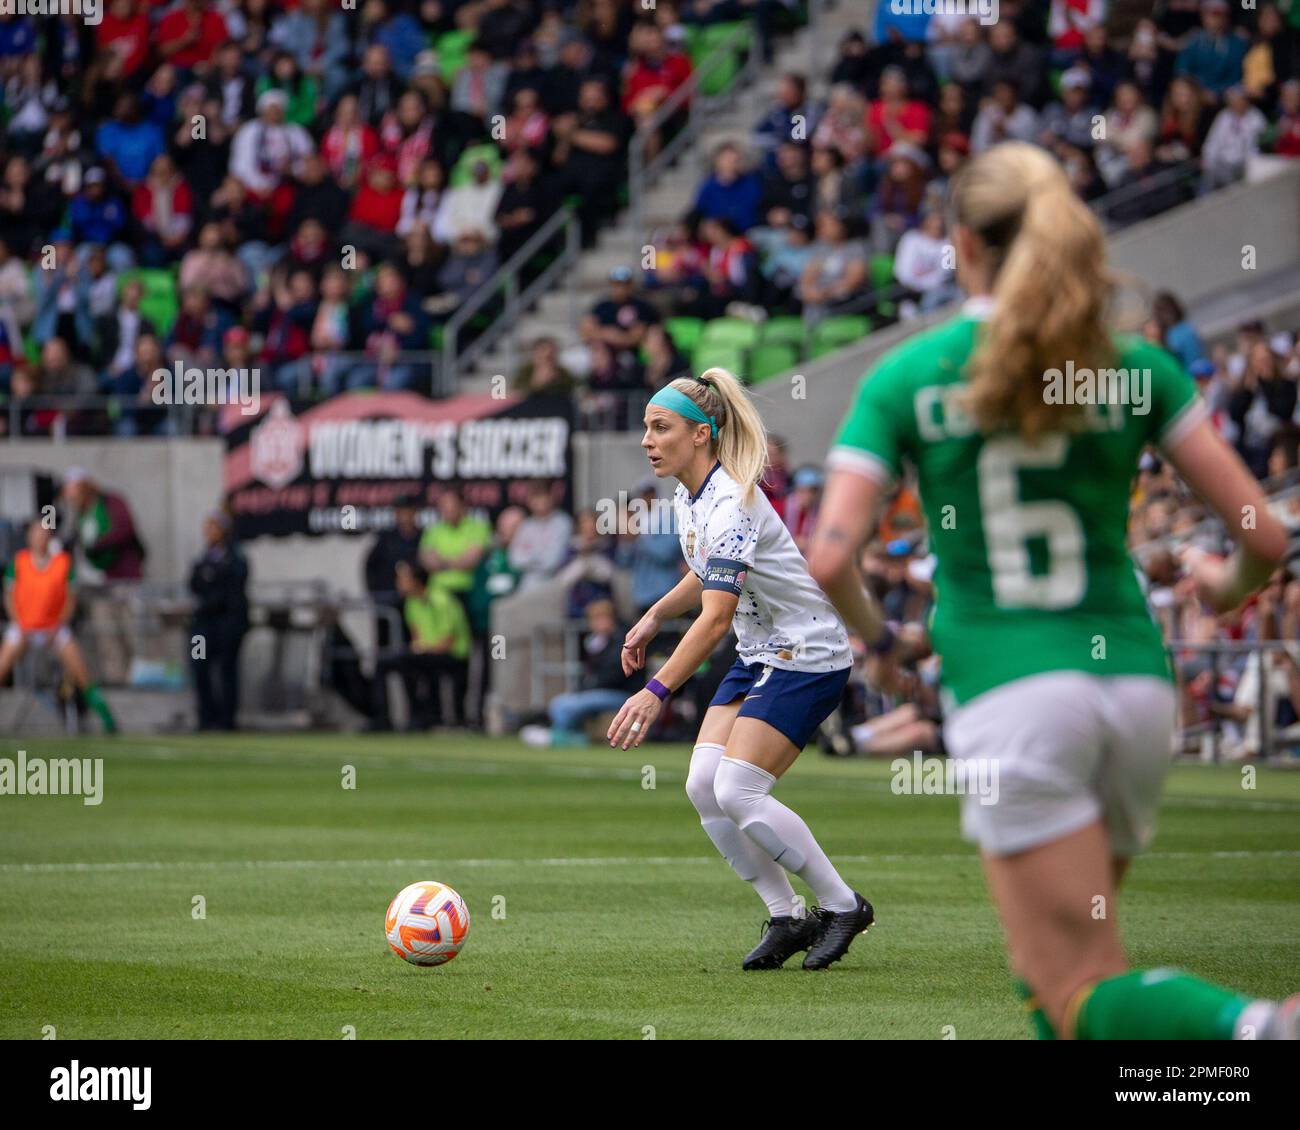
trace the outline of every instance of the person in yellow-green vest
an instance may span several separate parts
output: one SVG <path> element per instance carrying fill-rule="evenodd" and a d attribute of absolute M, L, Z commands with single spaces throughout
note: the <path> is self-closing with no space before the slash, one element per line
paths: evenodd
<path fill-rule="evenodd" d="M 453 488 L 444 489 L 438 499 L 438 519 L 425 528 L 419 544 L 420 563 L 430 574 L 434 586 L 453 594 L 464 604 L 472 587 L 475 570 L 492 545 L 492 529 L 486 518 L 468 513 L 459 492 Z"/>
<path fill-rule="evenodd" d="M 395 570 L 395 588 L 403 599 L 403 614 L 410 636 L 409 644 L 396 653 L 380 659 L 376 665 L 373 688 L 373 730 L 392 729 L 387 690 L 387 676 L 394 672 L 401 676 L 410 706 L 410 730 L 424 730 L 445 724 L 442 697 L 443 681 L 450 682 L 451 698 L 450 726 L 461 726 L 467 689 L 470 648 L 469 623 L 460 602 L 450 592 L 431 582 L 428 572 L 420 565 L 400 561 Z"/>
<path fill-rule="evenodd" d="M 433 586 L 456 597 L 469 620 L 472 637 L 480 643 L 479 654 L 485 656 L 485 632 L 477 631 L 470 601 L 476 570 L 493 546 L 493 532 L 490 523 L 478 513 L 469 513 L 459 491 L 449 486 L 442 490 L 437 502 L 438 518 L 425 527 L 419 546 L 420 563 L 429 572 Z M 471 725 L 478 725 L 487 679 L 487 658 L 480 658 L 477 664 L 479 669 L 474 681 L 475 691 L 462 711 L 465 721 Z"/>

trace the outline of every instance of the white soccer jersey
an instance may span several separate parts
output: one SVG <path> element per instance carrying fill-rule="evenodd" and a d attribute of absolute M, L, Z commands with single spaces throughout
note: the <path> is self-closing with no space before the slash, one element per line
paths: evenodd
<path fill-rule="evenodd" d="M 694 498 L 679 484 L 673 501 L 684 558 L 706 587 L 737 593 L 739 601 L 733 621 L 739 659 L 748 665 L 756 662 L 781 669 L 819 673 L 843 669 L 853 664 L 846 627 L 824 593 L 813 580 L 791 535 L 762 491 L 757 488 L 749 505 L 742 504 L 743 488 L 717 463 Z"/>

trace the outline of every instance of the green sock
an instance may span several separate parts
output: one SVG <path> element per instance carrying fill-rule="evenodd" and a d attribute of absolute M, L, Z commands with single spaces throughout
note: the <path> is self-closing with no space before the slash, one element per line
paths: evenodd
<path fill-rule="evenodd" d="M 1019 998 L 1025 1003 L 1025 1007 L 1029 1015 L 1035 1038 L 1041 1040 L 1056 1040 L 1056 1034 L 1037 998 L 1029 987 L 1024 981 L 1016 979 L 1013 983 Z"/>
<path fill-rule="evenodd" d="M 1235 1034 L 1235 1022 L 1251 999 L 1170 968 L 1149 970 L 1134 970 L 1096 982 L 1078 1004 L 1075 1021 L 1075 1038 L 1082 1040 L 1231 1040 Z"/>
<path fill-rule="evenodd" d="M 83 690 L 83 696 L 87 704 L 95 711 L 106 731 L 112 732 L 116 731 L 116 723 L 111 711 L 99 691 L 97 685 L 91 684 Z"/>

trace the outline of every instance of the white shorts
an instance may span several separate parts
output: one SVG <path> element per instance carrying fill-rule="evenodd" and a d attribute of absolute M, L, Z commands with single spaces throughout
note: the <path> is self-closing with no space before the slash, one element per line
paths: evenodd
<path fill-rule="evenodd" d="M 1175 723 L 1176 693 L 1171 682 L 1152 676 L 1094 676 L 1081 672 L 1059 671 L 1018 679 L 980 695 L 953 711 L 944 722 L 944 738 L 950 757 L 964 761 L 967 779 L 996 772 L 995 801 L 968 792 L 962 796 L 962 835 L 993 855 L 1009 855 L 1056 840 L 1100 819 L 1108 826 L 1113 855 L 1129 857 L 1146 847 L 1153 836 L 1160 789 L 1171 760 L 1171 741 Z"/>
<path fill-rule="evenodd" d="M 70 630 L 66 625 L 56 629 L 24 632 L 17 624 L 12 623 L 5 629 L 4 642 L 8 644 L 15 644 L 25 641 L 29 648 L 34 648 L 39 650 L 51 647 L 56 653 L 62 650 L 73 638 Z"/>

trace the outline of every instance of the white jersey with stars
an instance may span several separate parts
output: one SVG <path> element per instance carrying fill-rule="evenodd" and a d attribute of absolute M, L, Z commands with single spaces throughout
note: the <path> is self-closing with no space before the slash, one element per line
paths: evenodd
<path fill-rule="evenodd" d="M 758 663 L 781 669 L 817 673 L 839 670 L 853 665 L 846 627 L 827 597 L 811 577 L 792 536 L 762 491 L 756 488 L 748 505 L 742 503 L 743 488 L 716 463 L 694 497 L 680 484 L 674 496 L 675 517 L 685 560 L 706 588 L 737 593 L 739 600 L 733 622 L 739 659 L 747 665 Z"/>

